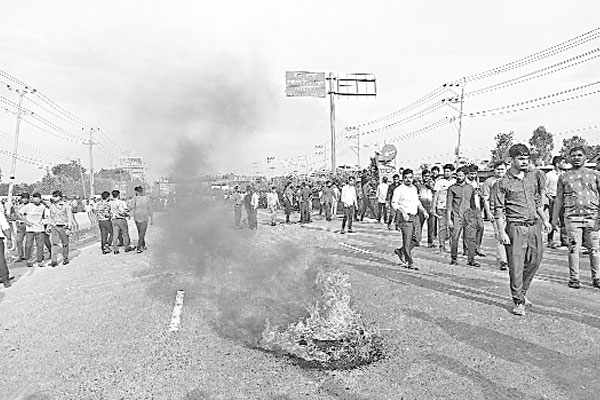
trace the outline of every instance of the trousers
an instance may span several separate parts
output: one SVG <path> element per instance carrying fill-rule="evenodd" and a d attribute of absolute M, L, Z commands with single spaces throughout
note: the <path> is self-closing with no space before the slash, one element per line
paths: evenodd
<path fill-rule="evenodd" d="M 512 297 L 515 304 L 520 304 L 524 303 L 524 298 L 528 290 L 532 280 L 539 269 L 543 255 L 543 242 L 541 230 L 541 225 L 538 223 L 532 226 L 525 226 L 514 223 L 508 222 L 506 230 L 510 240 L 510 244 L 505 246 L 506 250 L 509 268 L 510 288 Z"/>
<path fill-rule="evenodd" d="M 109 241 L 109 236 L 112 236 L 113 227 L 111 221 L 108 219 L 104 220 L 98 220 L 98 222 L 100 233 L 100 240 L 101 250 L 103 251 L 107 248 L 109 248 L 111 244 Z"/>
<path fill-rule="evenodd" d="M 476 246 L 476 214 L 479 211 L 473 210 L 466 210 L 463 212 L 453 212 L 452 215 L 453 227 L 451 245 L 451 258 L 456 260 L 458 253 L 458 245 L 462 233 L 466 241 L 468 260 L 470 262 L 474 261 L 474 258 Z"/>
<path fill-rule="evenodd" d="M 56 226 L 52 227 L 50 239 L 52 245 L 51 258 L 52 263 L 57 261 L 58 254 L 61 249 L 61 243 L 62 245 L 62 251 L 63 259 L 69 259 L 69 238 L 66 227 L 60 227 Z"/>
<path fill-rule="evenodd" d="M 572 221 L 568 218 L 565 218 L 565 227 L 567 232 L 568 246 L 569 251 L 568 255 L 569 273 L 570 282 L 579 282 L 580 278 L 579 274 L 580 252 L 582 245 L 585 245 L 589 252 L 591 275 L 592 281 L 600 278 L 599 272 L 600 256 L 600 233 L 594 223 L 590 224 L 576 222 Z"/>
<path fill-rule="evenodd" d="M 119 236 L 122 235 L 123 239 L 123 244 L 126 248 L 130 248 L 130 240 L 127 220 L 123 218 L 112 218 L 113 236 L 113 250 L 118 252 L 118 246 Z"/>

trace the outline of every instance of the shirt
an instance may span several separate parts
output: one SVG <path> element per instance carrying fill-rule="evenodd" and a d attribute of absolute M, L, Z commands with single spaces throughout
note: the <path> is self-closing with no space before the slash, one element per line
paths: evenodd
<path fill-rule="evenodd" d="M 401 209 L 408 214 L 412 215 L 416 215 L 418 211 L 418 207 L 421 203 L 420 202 L 418 193 L 417 188 L 413 185 L 408 186 L 404 184 L 401 184 L 395 189 L 393 194 L 391 203 L 393 208 L 397 210 Z"/>
<path fill-rule="evenodd" d="M 234 192 L 231 197 L 231 200 L 234 206 L 237 207 L 241 207 L 243 199 L 242 200 L 242 195 L 238 192 Z"/>
<path fill-rule="evenodd" d="M 125 218 L 127 217 L 128 209 L 126 202 L 122 200 L 117 198 L 110 201 L 111 212 L 114 219 L 115 218 Z"/>
<path fill-rule="evenodd" d="M 4 213 L 0 213 L 0 238 L 5 238 L 4 231 L 10 229 L 10 226 Z"/>
<path fill-rule="evenodd" d="M 132 201 L 133 213 L 133 217 L 135 221 L 142 222 L 148 221 L 152 215 L 152 212 L 150 200 L 147 196 L 143 195 L 139 195 L 134 197 Z"/>
<path fill-rule="evenodd" d="M 387 199 L 387 193 L 389 188 L 389 184 L 383 182 L 378 185 L 376 192 L 376 195 L 378 203 L 386 203 Z"/>
<path fill-rule="evenodd" d="M 433 200 L 433 191 L 428 187 L 422 184 L 418 191 L 419 195 L 419 199 L 424 208 L 429 211 L 431 208 Z"/>
<path fill-rule="evenodd" d="M 259 197 L 258 193 L 254 192 L 255 193 L 252 193 L 250 200 L 250 206 L 251 206 L 253 210 L 256 210 L 258 208 L 259 202 Z"/>
<path fill-rule="evenodd" d="M 312 196 L 312 190 L 308 187 L 303 187 L 301 190 L 301 195 L 302 201 L 306 202 L 310 201 L 310 200 Z"/>
<path fill-rule="evenodd" d="M 434 190 L 438 195 L 437 204 L 434 204 L 434 208 L 445 209 L 447 205 L 447 191 L 449 187 L 456 183 L 454 179 L 449 179 L 441 178 L 435 182 Z"/>
<path fill-rule="evenodd" d="M 26 225 L 26 232 L 44 232 L 44 219 L 46 208 L 43 204 L 36 205 L 33 203 L 29 203 L 20 209 L 20 214 L 24 216 L 25 221 L 33 225 Z"/>
<path fill-rule="evenodd" d="M 341 194 L 341 200 L 344 205 L 349 207 L 351 206 L 355 206 L 358 204 L 356 188 L 352 185 L 347 184 L 342 187 Z"/>
<path fill-rule="evenodd" d="M 544 173 L 538 170 L 528 171 L 524 172 L 523 178 L 519 178 L 509 170 L 505 176 L 497 181 L 495 188 L 492 192 L 492 202 L 494 205 L 494 214 L 497 219 L 505 216 L 506 220 L 510 222 L 519 222 L 532 221 L 538 218 L 536 210 L 542 206 L 542 197 L 545 191 L 546 184 Z"/>
<path fill-rule="evenodd" d="M 73 214 L 71 206 L 67 202 L 63 201 L 58 201 L 60 202 L 50 204 L 49 211 L 49 224 L 53 226 L 60 225 L 64 225 L 68 227 L 71 227 L 73 223 Z"/>
<path fill-rule="evenodd" d="M 277 193 L 276 193 L 271 192 L 267 193 L 267 204 L 269 208 L 276 208 L 279 204 L 279 198 Z"/>
<path fill-rule="evenodd" d="M 587 168 L 583 167 L 578 169 L 565 172 L 558 178 L 557 187 L 557 197 L 563 199 L 565 218 L 572 220 L 581 220 L 586 219 L 596 221 L 600 208 L 600 173 Z"/>
<path fill-rule="evenodd" d="M 475 200 L 476 202 L 475 190 L 472 185 L 465 181 L 462 184 L 456 183 L 449 187 L 447 190 L 446 206 L 447 210 L 460 215 L 467 210 L 476 210 Z"/>
<path fill-rule="evenodd" d="M 482 195 L 485 200 L 490 201 L 491 197 L 492 189 L 495 184 L 498 180 L 498 178 L 494 176 L 492 176 L 487 179 L 484 182 L 481 188 L 482 192 Z"/>
<path fill-rule="evenodd" d="M 393 183 L 389 184 L 387 195 L 386 197 L 389 202 L 391 203 L 394 191 L 401 183 L 399 181 L 398 183 L 392 182 Z"/>
<path fill-rule="evenodd" d="M 474 194 L 474 201 L 475 209 L 479 210 L 481 209 L 481 205 L 480 198 L 481 200 L 480 191 L 480 185 L 478 179 L 472 180 L 472 181 L 468 179 L 465 181 L 469 184 L 475 189 Z"/>
<path fill-rule="evenodd" d="M 546 173 L 546 191 L 548 195 L 552 197 L 556 197 L 557 193 L 557 189 L 559 177 L 560 175 L 557 171 L 553 170 L 552 170 Z"/>
<path fill-rule="evenodd" d="M 324 201 L 329 203 L 332 202 L 333 202 L 334 196 L 334 191 L 332 187 L 324 187 L 322 190 L 322 197 Z"/>
<path fill-rule="evenodd" d="M 101 220 L 107 220 L 111 218 L 112 216 L 110 204 L 111 203 L 107 200 L 100 200 L 96 205 L 96 214 L 98 219 Z"/>

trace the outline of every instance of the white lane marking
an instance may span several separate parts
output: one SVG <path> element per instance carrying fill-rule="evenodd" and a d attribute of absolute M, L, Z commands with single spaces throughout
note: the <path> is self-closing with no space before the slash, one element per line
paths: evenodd
<path fill-rule="evenodd" d="M 174 309 L 173 309 L 171 321 L 169 331 L 172 332 L 178 331 L 181 320 L 182 306 L 183 308 L 184 290 L 178 290 L 176 296 Z"/>
<path fill-rule="evenodd" d="M 368 250 L 360 248 L 359 247 L 348 244 L 341 242 L 340 241 L 339 245 L 346 247 L 355 251 L 357 251 L 366 254 L 372 254 L 372 252 Z"/>

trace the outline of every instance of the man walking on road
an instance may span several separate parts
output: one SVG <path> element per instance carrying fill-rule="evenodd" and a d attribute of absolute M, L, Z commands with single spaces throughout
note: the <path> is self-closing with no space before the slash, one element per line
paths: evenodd
<path fill-rule="evenodd" d="M 448 218 L 446 206 L 447 194 L 448 188 L 456 182 L 452 177 L 454 170 L 454 166 L 451 164 L 447 164 L 443 166 L 443 177 L 436 181 L 434 187 L 434 191 L 433 210 L 435 210 L 438 226 L 438 232 L 439 250 L 442 252 L 447 251 L 446 246 L 447 239 L 451 239 L 451 233 L 448 224 Z"/>
<path fill-rule="evenodd" d="M 6 289 L 12 286 L 11 279 L 5 256 L 5 250 L 12 248 L 12 230 L 3 212 L 0 212 L 0 278 L 1 282 Z"/>
<path fill-rule="evenodd" d="M 546 173 L 546 196 L 548 201 L 546 206 L 548 209 L 549 219 L 551 224 L 556 227 L 560 226 L 561 227 L 548 233 L 547 242 L 548 248 L 555 249 L 559 247 L 557 243 L 554 242 L 554 231 L 559 232 L 560 245 L 567 243 L 567 235 L 564 223 L 564 209 L 559 209 L 558 219 L 555 222 L 553 213 L 554 205 L 557 193 L 558 180 L 562 173 L 562 169 L 565 160 L 560 156 L 554 156 L 552 160 L 553 169 Z"/>
<path fill-rule="evenodd" d="M 466 180 L 466 175 L 469 171 L 467 167 L 463 166 L 457 170 L 456 183 L 449 187 L 447 191 L 446 208 L 446 218 L 448 226 L 452 233 L 451 246 L 451 265 L 457 265 L 458 248 L 460 239 L 462 234 L 466 243 L 468 260 L 467 265 L 480 268 L 480 264 L 474 259 L 476 246 L 476 216 L 477 210 L 475 204 L 476 199 L 475 194 L 475 189 Z"/>
<path fill-rule="evenodd" d="M 232 204 L 234 213 L 234 223 L 235 229 L 241 229 L 241 224 L 242 204 L 243 200 L 242 196 L 239 191 L 239 186 L 235 185 L 231 200 Z"/>
<path fill-rule="evenodd" d="M 506 174 L 506 164 L 502 161 L 494 163 L 494 175 L 485 180 L 482 186 L 482 193 L 484 205 L 484 208 L 492 223 L 494 231 L 494 235 L 497 247 L 497 258 L 500 264 L 500 270 L 508 270 L 508 265 L 505 246 L 500 241 L 500 235 L 498 231 L 493 212 L 493 207 L 490 200 L 492 200 L 496 182 Z"/>
<path fill-rule="evenodd" d="M 546 183 L 544 174 L 538 170 L 528 171 L 530 152 L 525 144 L 514 144 L 509 150 L 511 165 L 506 175 L 497 182 L 493 204 L 497 226 L 501 241 L 506 247 L 509 268 L 510 286 L 514 307 L 512 311 L 515 315 L 524 316 L 526 312 L 526 307 L 532 305 L 526 295 L 532 280 L 540 266 L 543 255 L 542 225 L 549 231 L 551 227 L 544 212 L 542 198 L 545 194 Z"/>
<path fill-rule="evenodd" d="M 24 243 L 26 235 L 26 222 L 18 217 L 18 213 L 22 207 L 26 206 L 30 202 L 30 197 L 29 193 L 22 193 L 20 199 L 19 204 L 15 204 L 13 210 L 15 210 L 16 218 L 15 222 L 16 224 L 16 246 L 18 254 L 18 258 L 17 261 L 25 261 L 26 259 L 24 249 Z"/>
<path fill-rule="evenodd" d="M 412 250 L 416 245 L 418 240 L 416 236 L 419 222 L 417 214 L 421 212 L 426 220 L 429 216 L 420 201 L 417 189 L 413 184 L 414 178 L 413 172 L 410 168 L 403 170 L 403 183 L 395 189 L 392 199 L 392 207 L 398 215 L 400 228 L 402 235 L 402 247 L 394 249 L 394 252 L 399 258 L 402 263 L 406 263 L 407 268 L 416 270 L 420 269 L 414 263 L 412 256 Z"/>
<path fill-rule="evenodd" d="M 467 181 L 474 189 L 474 201 L 475 211 L 472 216 L 475 220 L 476 228 L 476 236 L 475 255 L 482 257 L 486 256 L 481 250 L 482 240 L 483 242 L 484 226 L 481 208 L 481 199 L 482 195 L 480 185 L 478 179 L 478 169 L 477 165 L 471 164 L 468 168 Z M 462 239 L 465 239 L 464 235 Z"/>
<path fill-rule="evenodd" d="M 300 205 L 301 223 L 308 223 L 312 222 L 311 219 L 311 205 L 313 198 L 312 190 L 309 185 L 308 182 L 304 182 L 303 186 L 300 192 L 300 201 L 301 201 Z"/>
<path fill-rule="evenodd" d="M 270 212 L 271 226 L 276 226 L 276 215 L 277 209 L 281 207 L 277 190 L 275 186 L 271 187 L 271 192 L 267 193 L 267 206 Z"/>
<path fill-rule="evenodd" d="M 400 178 L 400 174 L 394 174 L 392 178 L 392 182 L 389 186 L 386 198 L 388 203 L 389 209 L 390 210 L 388 218 L 387 223 L 388 230 L 392 230 L 392 223 L 395 222 L 397 230 L 399 229 L 398 220 L 396 213 L 393 209 L 391 203 L 394 191 L 397 187 L 401 185 Z"/>
<path fill-rule="evenodd" d="M 129 213 L 126 202 L 120 199 L 120 190 L 113 190 L 112 195 L 113 199 L 110 203 L 111 208 L 113 232 L 113 254 L 119 254 L 118 246 L 119 236 L 122 235 L 123 239 L 123 244 L 125 247 L 125 253 L 134 250 L 131 246 L 127 221 L 126 219 L 129 215 Z"/>
<path fill-rule="evenodd" d="M 346 223 L 348 223 L 348 233 L 353 233 L 352 226 L 356 210 L 358 207 L 357 193 L 355 185 L 355 177 L 350 176 L 346 184 L 342 187 L 341 194 L 341 201 L 343 205 L 344 210 L 344 215 L 342 223 L 341 234 L 345 234 Z"/>
<path fill-rule="evenodd" d="M 558 228 L 558 219 L 560 211 L 564 206 L 564 220 L 568 240 L 569 288 L 580 289 L 579 262 L 579 256 L 582 243 L 587 247 L 589 254 L 592 282 L 594 287 L 600 288 L 600 273 L 599 269 L 600 261 L 600 220 L 599 216 L 600 208 L 600 174 L 593 170 L 586 168 L 587 155 L 584 146 L 575 146 L 569 152 L 570 161 L 572 169 L 563 173 L 558 180 L 552 220 L 554 229 Z"/>
<path fill-rule="evenodd" d="M 32 196 L 32 201 L 21 208 L 18 212 L 18 216 L 25 222 L 26 228 L 25 251 L 25 257 L 27 261 L 27 267 L 33 267 L 33 263 L 31 259 L 33 246 L 35 240 L 36 252 L 36 265 L 40 267 L 44 267 L 43 261 L 43 257 L 45 232 L 44 223 L 46 208 L 41 202 L 41 193 L 34 193 Z"/>
<path fill-rule="evenodd" d="M 388 203 L 387 198 L 387 194 L 389 187 L 388 178 L 384 176 L 381 183 L 378 186 L 376 191 L 377 205 L 378 205 L 377 210 L 377 219 L 379 223 L 383 219 L 384 223 L 388 218 L 388 212 L 387 205 Z"/>
<path fill-rule="evenodd" d="M 286 218 L 286 224 L 291 223 L 290 218 L 294 208 L 294 196 L 295 198 L 294 188 L 292 183 L 289 183 L 286 188 L 283 195 L 284 206 L 284 210 Z"/>
<path fill-rule="evenodd" d="M 111 219 L 111 209 L 109 201 L 110 194 L 107 190 L 101 193 L 101 199 L 96 205 L 96 212 L 100 233 L 100 241 L 102 254 L 106 254 L 110 253 L 111 242 L 113 229 Z"/>
<path fill-rule="evenodd" d="M 73 226 L 74 222 L 73 214 L 71 206 L 64 200 L 60 191 L 57 190 L 52 193 L 52 202 L 49 208 L 49 215 L 48 228 L 50 231 L 50 240 L 52 245 L 51 258 L 51 267 L 58 266 L 57 257 L 62 244 L 63 265 L 69 264 L 69 241 L 70 231 Z"/>
<path fill-rule="evenodd" d="M 142 186 L 138 186 L 134 188 L 135 196 L 132 200 L 132 211 L 134 222 L 135 222 L 138 234 L 138 243 L 136 247 L 137 253 L 142 253 L 146 248 L 145 236 L 148 227 L 148 223 L 153 224 L 153 214 L 150 199 L 144 194 L 144 190 Z"/>
<path fill-rule="evenodd" d="M 322 190 L 322 197 L 324 202 L 325 212 L 326 221 L 331 221 L 332 217 L 333 204 L 334 200 L 334 191 L 332 186 L 332 182 L 328 180 Z"/>

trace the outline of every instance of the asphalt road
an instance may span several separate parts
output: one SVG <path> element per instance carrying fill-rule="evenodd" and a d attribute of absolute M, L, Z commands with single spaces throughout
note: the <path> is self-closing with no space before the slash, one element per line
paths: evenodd
<path fill-rule="evenodd" d="M 583 287 L 579 291 L 567 288 L 566 250 L 548 251 L 528 297 L 535 303 L 532 312 L 522 318 L 511 315 L 507 273 L 498 269 L 493 260 L 491 227 L 487 225 L 484 250 L 489 254 L 479 269 L 468 267 L 463 257 L 457 267 L 448 265 L 448 256 L 426 248 L 414 249 L 420 271 L 410 271 L 398 266 L 393 250 L 399 240 L 399 234 L 374 221 L 356 224 L 356 234 L 339 236 L 340 221 L 325 222 L 316 216 L 314 224 L 268 227 L 265 214 L 258 214 L 261 223 L 257 232 L 230 229 L 225 219 L 226 234 L 265 248 L 276 248 L 283 239 L 293 242 L 305 254 L 316 253 L 327 258 L 331 265 L 350 273 L 356 307 L 367 321 L 382 332 L 387 357 L 371 365 L 349 371 L 324 371 L 303 369 L 286 358 L 260 351 L 214 328 L 214 305 L 207 293 L 207 285 L 215 285 L 187 259 L 167 259 L 156 244 L 165 239 L 164 214 L 148 232 L 149 250 L 141 254 L 101 255 L 97 244 L 72 251 L 71 264 L 54 268 L 12 267 L 16 279 L 12 288 L 0 290 L 0 399 L 439 399 L 600 399 L 600 290 L 590 287 L 588 261 L 582 260 Z M 177 331 L 169 331 L 178 290 L 184 291 L 181 321 Z"/>

